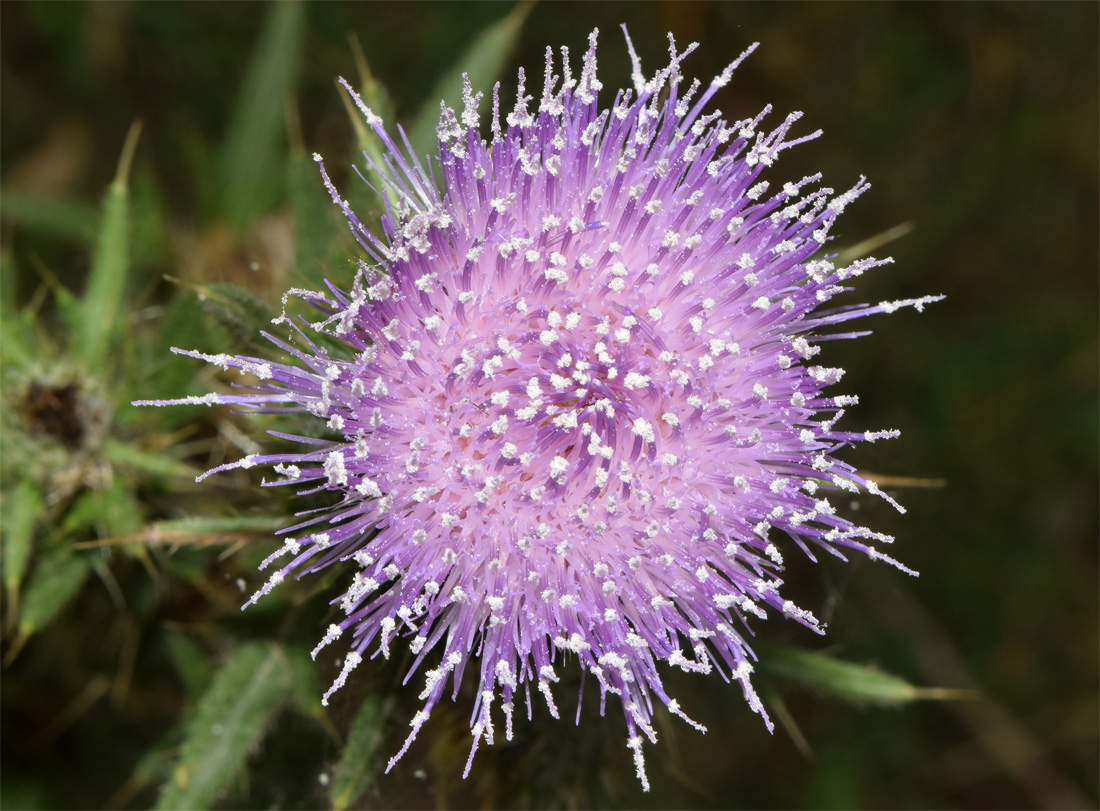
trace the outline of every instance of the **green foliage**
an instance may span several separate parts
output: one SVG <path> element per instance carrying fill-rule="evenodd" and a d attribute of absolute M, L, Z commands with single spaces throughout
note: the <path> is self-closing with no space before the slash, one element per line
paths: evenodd
<path fill-rule="evenodd" d="M 301 152 L 291 156 L 288 162 L 288 194 L 295 217 L 296 243 L 296 283 L 303 287 L 318 286 L 321 280 L 331 268 L 346 263 L 351 243 L 347 230 L 337 223 L 338 212 L 319 180 L 318 164 Z"/>
<path fill-rule="evenodd" d="M 203 308 L 219 326 L 223 327 L 233 344 L 233 348 L 255 347 L 262 344 L 266 345 L 259 331 L 270 326 L 271 315 L 267 307 L 256 294 L 246 288 L 226 283 L 212 283 L 196 286 L 196 293 Z"/>
<path fill-rule="evenodd" d="M 468 75 L 474 93 L 483 92 L 488 99 L 493 85 L 500 77 L 522 29 L 523 24 L 535 4 L 529 0 L 521 0 L 506 16 L 489 26 L 470 42 L 458 59 L 441 76 L 426 97 L 428 101 L 423 106 L 408 130 L 409 139 L 416 156 L 422 160 L 434 148 L 440 113 L 440 99 L 456 110 L 462 110 L 463 73 Z"/>
<path fill-rule="evenodd" d="M 374 787 L 384 767 L 385 755 L 380 749 L 386 738 L 386 729 L 393 703 L 384 703 L 374 696 L 366 696 L 354 721 L 345 744 L 331 784 L 332 807 L 338 811 L 344 811 L 349 808 L 361 797 Z"/>
<path fill-rule="evenodd" d="M 235 105 L 233 117 L 220 154 L 220 210 L 233 224 L 243 228 L 277 201 L 281 179 L 279 141 L 285 130 L 285 105 L 287 96 L 294 88 L 304 30 L 305 5 L 298 0 L 287 0 L 270 5 Z"/>
<path fill-rule="evenodd" d="M 4 517 L 3 552 L 4 586 L 8 590 L 9 602 L 9 612 L 14 612 L 21 582 L 26 572 L 32 549 L 32 533 L 42 507 L 41 495 L 37 483 L 24 478 L 3 501 L 2 509 Z"/>
<path fill-rule="evenodd" d="M 213 678 L 213 667 L 208 656 L 199 643 L 183 633 L 167 633 L 165 639 L 166 652 L 183 684 L 187 695 L 197 697 L 205 694 Z"/>
<path fill-rule="evenodd" d="M 59 546 L 42 555 L 29 578 L 18 623 L 18 634 L 22 641 L 15 643 L 16 650 L 32 635 L 42 630 L 75 595 L 82 585 L 90 566 L 90 559 L 88 555 L 74 552 L 67 547 Z"/>
<path fill-rule="evenodd" d="M 0 202 L 0 507 L 5 618 L 0 806 L 14 807 L 184 807 L 322 807 L 703 806 L 788 807 L 909 805 L 1066 807 L 1095 801 L 1095 699 L 1095 311 L 1096 7 L 889 7 L 870 17 L 838 6 L 590 5 L 577 15 L 558 4 L 278 4 L 2 4 L 4 141 Z M 461 109 L 462 72 L 486 95 L 522 61 L 531 93 L 546 44 L 577 46 L 597 23 L 608 90 L 630 77 L 615 25 L 625 20 L 649 70 L 663 63 L 663 20 L 674 18 L 704 44 L 685 67 L 704 80 L 755 37 L 766 44 L 715 101 L 730 115 L 801 109 L 830 136 L 782 160 L 792 178 L 821 169 L 830 185 L 867 173 L 877 186 L 865 205 L 853 206 L 838 263 L 880 248 L 915 223 L 915 235 L 890 245 L 900 271 L 859 280 L 873 302 L 941 289 L 952 295 L 933 329 L 906 335 L 904 323 L 842 363 L 866 397 L 858 420 L 904 427 L 907 458 L 890 472 L 950 477 L 953 488 L 921 503 L 895 528 L 901 558 L 925 572 L 918 593 L 948 630 L 933 631 L 890 612 L 892 594 L 847 592 L 829 633 L 917 681 L 957 684 L 952 654 L 966 663 L 989 701 L 945 704 L 917 713 L 857 713 L 805 693 L 881 708 L 964 696 L 820 653 L 762 648 L 757 683 L 771 716 L 798 733 L 812 765 L 758 727 L 727 684 L 672 674 L 669 691 L 713 730 L 703 739 L 673 723 L 648 753 L 655 795 L 639 796 L 618 718 L 600 718 L 589 680 L 581 729 L 549 721 L 535 699 L 531 725 L 517 700 L 516 740 L 481 749 L 469 781 L 459 779 L 469 745 L 467 679 L 457 705 L 442 704 L 407 758 L 386 778 L 383 769 L 407 733 L 417 687 L 400 688 L 409 660 L 365 664 L 329 710 L 318 701 L 338 658 L 307 654 L 337 610 L 328 604 L 346 570 L 287 584 L 242 615 L 240 608 L 267 574 L 254 571 L 294 512 L 324 506 L 321 497 L 291 498 L 289 489 L 260 490 L 258 472 L 237 471 L 194 485 L 195 473 L 264 446 L 269 419 L 248 421 L 228 408 L 135 409 L 132 400 L 194 395 L 241 381 L 169 352 L 169 347 L 270 354 L 262 338 L 286 288 L 350 279 L 355 243 L 318 176 L 314 150 L 367 227 L 376 227 L 382 204 L 348 164 L 377 186 L 360 153 L 382 160 L 381 143 L 332 79 L 343 74 L 390 127 L 403 123 L 419 158 L 432 151 L 441 98 Z M 984 751 L 1012 713 L 1026 737 L 1002 763 Z M 114 167 L 124 129 L 139 115 L 149 124 L 138 149 L 134 129 Z M 280 715 L 290 729 L 313 729 L 326 746 L 280 734 Z M 889 389 L 905 407 L 891 412 L 876 395 Z M 54 130 L 78 139 L 51 146 Z M 962 721 L 928 723 L 954 711 Z M 36 412 L 31 392 L 49 395 Z"/>
<path fill-rule="evenodd" d="M 764 673 L 825 695 L 843 699 L 855 704 L 894 707 L 919 700 L 936 699 L 943 700 L 967 697 L 965 691 L 914 686 L 902 678 L 882 671 L 876 667 L 844 661 L 823 653 L 784 647 L 767 648 L 761 658 L 760 668 Z"/>
<path fill-rule="evenodd" d="M 244 765 L 249 752 L 259 740 L 281 706 L 280 698 L 289 685 L 291 674 L 284 654 L 273 646 L 258 643 L 243 645 L 235 651 L 215 676 L 209 688 L 199 702 L 180 751 L 179 760 L 155 807 L 167 811 L 174 809 L 207 809 L 233 775 Z"/>
<path fill-rule="evenodd" d="M 111 463 L 155 476 L 174 477 L 193 477 L 197 474 L 193 468 L 167 455 L 147 452 L 130 444 L 115 440 L 108 440 L 104 446 L 105 456 Z"/>
<path fill-rule="evenodd" d="M 128 269 L 129 192 L 128 187 L 129 168 L 140 132 L 140 124 L 135 124 L 129 133 L 116 176 L 107 193 L 86 294 L 83 301 L 82 329 L 77 336 L 76 353 L 89 372 L 96 372 L 105 359 L 111 341 L 117 337 L 124 322 L 122 311 L 124 286 Z"/>
<path fill-rule="evenodd" d="M 97 232 L 100 218 L 99 213 L 94 207 L 84 204 L 58 200 L 34 194 L 4 190 L 0 194 L 0 216 L 11 225 L 34 230 L 54 238 L 88 245 L 92 243 Z"/>

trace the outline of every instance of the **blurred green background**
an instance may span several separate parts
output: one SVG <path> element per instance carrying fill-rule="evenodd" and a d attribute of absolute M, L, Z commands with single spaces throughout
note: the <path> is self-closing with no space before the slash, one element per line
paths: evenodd
<path fill-rule="evenodd" d="M 329 807 L 1071 808 L 1098 805 L 1098 216 L 1098 4 L 546 3 L 531 8 L 492 3 L 236 4 L 7 2 L 0 4 L 0 215 L 4 582 L 0 803 L 4 808 Z M 336 653 L 310 663 L 339 575 L 290 584 L 243 615 L 238 607 L 261 581 L 254 566 L 275 547 L 268 533 L 310 502 L 257 488 L 260 476 L 239 471 L 194 485 L 195 471 L 275 442 L 261 432 L 271 424 L 204 407 L 137 411 L 129 400 L 198 394 L 224 385 L 220 376 L 166 348 L 255 352 L 253 329 L 276 312 L 286 287 L 348 280 L 351 245 L 307 156 L 316 150 L 363 216 L 371 199 L 351 172 L 358 136 L 334 82 L 338 74 L 367 89 L 392 123 L 438 107 L 437 82 L 479 42 L 471 69 L 501 77 L 507 100 L 519 64 L 540 78 L 545 45 L 570 45 L 576 66 L 589 29 L 601 28 L 600 73 L 607 90 L 630 82 L 619 23 L 626 21 L 648 72 L 666 60 L 665 31 L 702 44 L 684 70 L 707 80 L 754 40 L 763 44 L 715 102 L 731 120 L 774 104 L 774 120 L 797 108 L 824 137 L 784 154 L 772 182 L 822 171 L 828 184 L 844 189 L 865 173 L 875 186 L 834 229 L 848 246 L 907 222 L 914 230 L 888 247 L 897 264 L 859 280 L 858 301 L 946 293 L 945 303 L 873 321 L 874 338 L 827 347 L 826 359 L 849 370 L 839 389 L 861 395 L 851 426 L 902 429 L 901 439 L 862 448 L 846 458 L 883 476 L 944 480 L 943 487 L 896 481 L 907 516 L 861 501 L 867 524 L 898 537 L 894 554 L 922 574 L 916 581 L 871 562 L 792 566 L 792 593 L 831 625 L 824 643 L 790 624 L 766 623 L 761 639 L 873 664 L 914 684 L 972 690 L 972 699 L 864 706 L 768 671 L 757 682 L 780 725 L 773 737 L 719 678 L 671 677 L 670 692 L 711 731 L 704 737 L 660 714 L 661 743 L 646 749 L 653 793 L 639 792 L 617 709 L 600 721 L 590 684 L 580 728 L 537 711 L 512 743 L 483 749 L 463 782 L 471 695 L 440 708 L 391 775 L 379 772 L 406 734 L 420 680 L 402 689 L 403 661 L 372 662 L 322 711 L 319 692 L 337 673 Z M 135 119 L 143 125 L 127 169 L 118 162 Z"/>

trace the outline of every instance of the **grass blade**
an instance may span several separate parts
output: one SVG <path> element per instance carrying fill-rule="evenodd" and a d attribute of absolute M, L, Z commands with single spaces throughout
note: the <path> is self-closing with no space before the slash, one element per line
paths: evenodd
<path fill-rule="evenodd" d="M 220 212 L 239 228 L 245 227 L 275 201 L 283 178 L 282 167 L 277 152 L 285 130 L 285 101 L 297 77 L 299 54 L 304 32 L 304 7 L 298 0 L 271 3 L 237 99 L 233 118 L 221 149 L 220 162 Z"/>
<path fill-rule="evenodd" d="M 499 77 L 517 41 L 524 22 L 534 6 L 533 2 L 522 0 L 505 17 L 489 26 L 477 36 L 459 58 L 441 77 L 428 95 L 427 100 L 408 129 L 409 140 L 417 157 L 423 159 L 424 155 L 435 152 L 436 130 L 440 114 L 439 103 L 442 98 L 448 105 L 461 111 L 463 73 L 468 74 L 474 93 L 484 92 L 488 98 L 493 85 Z"/>
<path fill-rule="evenodd" d="M 179 760 L 155 807 L 159 809 L 207 809 L 233 776 L 244 764 L 251 749 L 261 738 L 267 726 L 281 706 L 280 698 L 286 686 L 289 673 L 284 656 L 275 647 L 261 644 L 249 644 L 238 648 L 218 673 L 198 704 L 181 749 Z"/>
<path fill-rule="evenodd" d="M 88 286 L 83 303 L 82 328 L 76 349 L 88 370 L 94 374 L 104 361 L 111 340 L 121 325 L 121 304 L 128 267 L 128 237 L 129 197 L 127 181 L 130 166 L 141 128 L 140 122 L 135 122 L 126 139 L 115 178 L 108 190 L 96 245 Z"/>

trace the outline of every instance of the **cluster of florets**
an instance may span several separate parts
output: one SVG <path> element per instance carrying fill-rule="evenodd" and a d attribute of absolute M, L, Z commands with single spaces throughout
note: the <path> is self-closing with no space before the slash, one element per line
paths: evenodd
<path fill-rule="evenodd" d="M 185 352 L 255 378 L 252 394 L 214 394 L 182 401 L 312 413 L 330 427 L 333 440 L 297 438 L 306 450 L 253 456 L 216 469 L 272 465 L 284 484 L 329 491 L 341 499 L 329 512 L 311 515 L 263 566 L 285 560 L 250 603 L 285 579 L 348 561 L 357 569 L 317 650 L 350 635 L 350 650 L 326 701 L 363 659 L 407 644 L 415 657 L 409 676 L 426 666 L 423 702 L 400 758 L 447 690 L 472 665 L 480 682 L 472 719 L 473 747 L 494 741 L 494 715 L 501 712 L 510 739 L 516 697 L 536 690 L 557 718 L 552 685 L 571 661 L 621 701 L 640 779 L 647 786 L 641 752 L 643 736 L 653 742 L 652 697 L 694 726 L 661 683 L 664 666 L 734 679 L 771 729 L 750 681 L 754 656 L 744 640 L 750 623 L 775 613 L 821 632 L 816 617 L 781 596 L 779 573 L 790 550 L 855 551 L 892 562 L 872 544 L 892 540 L 843 518 L 829 499 L 863 490 L 894 501 L 832 454 L 846 444 L 895 436 L 896 431 L 847 432 L 835 426 L 855 397 L 824 394 L 843 371 L 816 364 L 820 341 L 823 328 L 928 299 L 820 311 L 853 277 L 890 260 L 864 259 L 842 268 L 818 255 L 838 215 L 868 184 L 837 194 L 809 177 L 771 193 L 759 174 L 786 149 L 818 134 L 789 139 L 797 112 L 769 132 L 760 129 L 767 112 L 732 124 L 704 108 L 751 47 L 695 98 L 701 83 L 683 84 L 675 43 L 669 65 L 647 81 L 631 45 L 634 86 L 600 109 L 594 32 L 577 81 L 563 49 L 560 78 L 548 48 L 543 94 L 534 113 L 521 70 L 517 100 L 503 127 L 494 88 L 490 140 L 480 134 L 477 96 L 467 86 L 461 118 L 444 105 L 432 175 L 395 144 L 376 117 L 348 87 L 388 154 L 374 169 L 386 182 L 381 238 L 361 224 L 320 167 L 325 183 L 366 253 L 350 290 L 292 291 L 323 314 L 315 323 L 278 318 L 293 329 L 288 342 L 268 335 L 288 362 Z M 310 328 L 346 345 L 347 353 L 333 358 L 309 339 Z"/>

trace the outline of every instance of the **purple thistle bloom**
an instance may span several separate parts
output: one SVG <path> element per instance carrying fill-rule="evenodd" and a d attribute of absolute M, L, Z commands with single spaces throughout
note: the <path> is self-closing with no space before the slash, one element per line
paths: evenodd
<path fill-rule="evenodd" d="M 313 653 L 347 634 L 351 649 L 325 701 L 363 660 L 408 643 L 415 657 L 409 678 L 425 663 L 426 681 L 402 756 L 444 694 L 473 665 L 479 683 L 468 772 L 479 742 L 493 743 L 498 711 L 511 739 L 516 693 L 524 695 L 530 718 L 532 685 L 555 717 L 556 668 L 575 661 L 621 701 L 639 778 L 648 790 L 642 757 L 643 736 L 654 742 L 653 698 L 695 727 L 661 683 L 665 666 L 737 680 L 750 706 L 773 728 L 751 684 L 750 621 L 775 613 L 822 633 L 816 617 L 781 596 L 779 572 L 789 549 L 861 552 L 909 571 L 871 545 L 893 540 L 839 516 L 828 496 L 865 490 L 901 506 L 832 453 L 845 445 L 896 436 L 897 431 L 849 432 L 835 426 L 855 397 L 824 394 L 843 371 L 815 364 L 819 341 L 860 335 L 823 331 L 856 318 L 940 298 L 822 309 L 851 278 L 891 260 L 867 258 L 840 269 L 819 253 L 837 217 L 869 184 L 836 195 L 811 176 L 770 196 L 760 174 L 787 148 L 817 136 L 788 137 L 798 112 L 770 131 L 759 129 L 767 113 L 730 124 L 705 107 L 755 45 L 706 86 L 683 83 L 675 42 L 669 65 L 647 81 L 629 40 L 634 86 L 601 111 L 594 31 L 579 80 L 573 79 L 564 47 L 559 78 L 547 49 L 545 87 L 535 113 L 520 70 L 517 102 L 502 129 L 496 87 L 489 142 L 478 131 L 478 102 L 467 82 L 462 116 L 443 106 L 434 175 L 389 137 L 380 120 L 351 92 L 385 149 L 383 239 L 361 224 L 321 168 L 325 183 L 373 264 L 361 260 L 350 292 L 330 282 L 324 292 L 292 290 L 324 315 L 315 323 L 292 323 L 290 342 L 265 336 L 291 358 L 287 363 L 175 350 L 259 378 L 251 394 L 212 394 L 168 403 L 230 404 L 261 412 L 310 412 L 339 438 L 323 440 L 275 434 L 306 445 L 301 451 L 251 456 L 211 471 L 270 464 L 285 483 L 338 494 L 340 503 L 286 531 L 296 535 L 262 565 L 289 558 L 249 601 L 250 605 L 285 579 L 351 560 L 359 568 L 338 603 L 340 614 Z M 307 327 L 337 339 L 348 351 L 334 358 L 310 340 Z"/>

